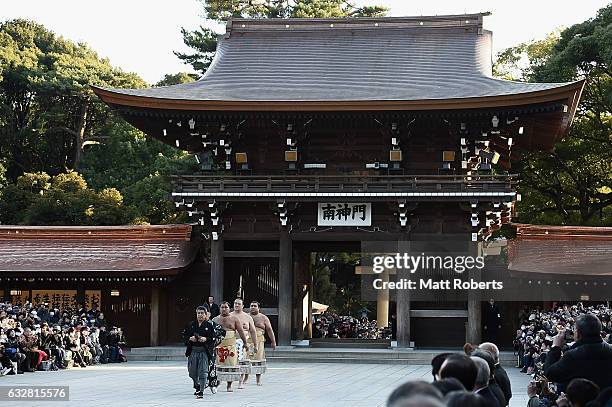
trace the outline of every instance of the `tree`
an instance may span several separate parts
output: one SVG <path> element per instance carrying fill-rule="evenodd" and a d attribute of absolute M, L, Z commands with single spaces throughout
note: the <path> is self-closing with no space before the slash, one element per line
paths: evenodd
<path fill-rule="evenodd" d="M 93 145 L 89 147 L 82 161 L 82 175 L 94 189 L 116 188 L 123 195 L 126 205 L 135 208 L 140 223 L 169 223 L 177 220 L 178 213 L 170 198 L 172 186 L 170 175 L 188 174 L 198 172 L 197 163 L 192 155 L 154 139 L 146 137 L 143 133 L 123 121 L 113 123 L 106 131 L 108 137 L 103 144 Z"/>
<path fill-rule="evenodd" d="M 133 222 L 136 218 L 136 214 L 133 208 L 124 205 L 122 195 L 117 189 L 107 188 L 99 192 L 89 188 L 84 178 L 78 173 L 71 171 L 51 177 L 45 173 L 26 173 L 18 178 L 16 182 L 3 189 L 0 195 L 0 222 L 4 224 L 49 225 L 120 225 Z"/>
<path fill-rule="evenodd" d="M 125 73 L 112 67 L 107 60 L 101 59 L 84 44 L 75 44 L 60 37 L 36 23 L 24 20 L 14 20 L 0 24 L 0 171 L 0 222 L 16 224 L 78 224 L 167 223 L 178 219 L 176 208 L 169 199 L 172 185 L 169 175 L 197 172 L 197 163 L 191 155 L 152 139 L 111 113 L 110 109 L 91 93 L 90 85 L 109 87 L 143 87 L 147 84 L 135 75 Z M 162 86 L 193 81 L 196 75 L 184 73 L 167 74 L 157 85 Z M 77 166 L 81 174 L 71 172 Z"/>
<path fill-rule="evenodd" d="M 184 72 L 180 72 L 175 74 L 167 74 L 163 76 L 165 77 L 154 85 L 158 87 L 173 85 L 192 82 L 198 79 L 198 75 Z"/>
<path fill-rule="evenodd" d="M 204 14 L 207 19 L 217 22 L 227 21 L 231 17 L 254 18 L 319 18 L 342 17 L 370 17 L 383 16 L 387 14 L 388 8 L 380 6 L 368 6 L 358 7 L 354 3 L 343 0 L 243 0 L 200 0 L 204 9 Z M 181 31 L 185 45 L 195 51 L 191 53 L 183 53 L 175 51 L 175 55 L 185 63 L 191 65 L 196 72 L 205 73 L 213 59 L 217 44 L 217 34 L 211 29 L 200 26 L 198 30 L 190 31 L 183 27 Z"/>
<path fill-rule="evenodd" d="M 139 223 L 159 224 L 182 223 L 187 221 L 185 211 L 177 211 L 174 203 L 170 200 L 171 192 L 171 181 L 169 177 L 156 172 L 140 180 L 125 190 L 126 203 L 134 208 L 139 215 Z"/>
<path fill-rule="evenodd" d="M 43 171 L 54 174 L 78 167 L 84 145 L 104 137 L 99 131 L 105 124 L 114 119 L 105 105 L 91 94 L 90 85 L 106 87 L 143 87 L 147 84 L 134 74 L 125 73 L 111 66 L 108 60 L 99 58 L 97 54 L 84 44 L 76 44 L 57 36 L 43 26 L 31 21 L 19 19 L 0 23 L 0 136 L 0 156 L 5 159 L 7 179 L 13 181 L 24 172 Z"/>
<path fill-rule="evenodd" d="M 336 296 L 337 290 L 337 285 L 331 281 L 331 273 L 329 259 L 327 253 L 316 253 L 311 258 L 312 286 L 312 299 L 323 304 L 331 305 Z"/>
<path fill-rule="evenodd" d="M 547 35 L 543 40 L 536 40 L 520 44 L 506 49 L 497 54 L 493 69 L 493 75 L 507 80 L 524 81 L 533 81 L 533 70 L 537 67 L 542 65 L 549 58 L 560 38 L 561 30 L 557 30 Z"/>
<path fill-rule="evenodd" d="M 26 173 L 19 177 L 14 184 L 9 184 L 1 191 L 0 198 L 0 223 L 5 224 L 22 224 L 26 223 L 27 210 L 35 201 L 50 190 L 51 186 L 51 177 L 42 171 L 37 173 Z"/>
<path fill-rule="evenodd" d="M 612 4 L 599 11 L 596 17 L 566 29 L 557 35 L 551 34 L 544 40 L 519 45 L 506 50 L 497 56 L 496 74 L 504 76 L 514 75 L 523 80 L 543 82 L 563 82 L 584 79 L 586 84 L 569 136 L 556 145 L 554 152 L 537 152 L 525 154 L 516 165 L 522 176 L 520 191 L 524 198 L 518 205 L 522 222 L 556 224 L 612 225 L 612 69 Z"/>
<path fill-rule="evenodd" d="M 0 190 L 1 192 L 2 188 L 6 186 L 6 169 L 5 165 L 0 158 Z"/>

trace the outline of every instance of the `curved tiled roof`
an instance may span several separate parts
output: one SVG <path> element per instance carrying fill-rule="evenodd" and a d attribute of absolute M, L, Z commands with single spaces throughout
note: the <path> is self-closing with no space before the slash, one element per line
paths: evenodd
<path fill-rule="evenodd" d="M 75 227 L 58 227 L 50 226 L 42 227 L 0 226 L 0 276 L 9 273 L 35 272 L 37 274 L 71 272 L 158 272 L 162 274 L 174 274 L 192 263 L 197 251 L 197 244 L 191 241 L 191 225 L 164 225 L 158 226 Z"/>
<path fill-rule="evenodd" d="M 517 234 L 516 238 L 509 241 L 509 270 L 514 271 L 563 275 L 612 277 L 612 227 L 555 226 L 544 225 L 514 224 Z"/>
<path fill-rule="evenodd" d="M 183 101 L 271 102 L 370 101 L 406 101 L 467 99 L 536 94 L 557 89 L 581 88 L 581 84 L 563 83 L 523 83 L 492 78 L 491 68 L 491 32 L 482 29 L 482 14 L 427 17 L 347 19 L 266 19 L 260 20 L 234 19 L 228 23 L 227 35 L 220 36 L 215 59 L 203 78 L 193 83 L 146 89 L 115 89 L 106 91 L 118 96 Z"/>

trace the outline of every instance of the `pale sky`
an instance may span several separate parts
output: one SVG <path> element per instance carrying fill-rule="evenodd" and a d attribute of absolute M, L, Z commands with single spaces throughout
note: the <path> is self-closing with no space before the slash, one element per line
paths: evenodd
<path fill-rule="evenodd" d="M 138 74 L 150 83 L 155 83 L 167 73 L 191 72 L 190 67 L 181 63 L 172 51 L 188 51 L 182 42 L 181 27 L 194 29 L 203 23 L 201 3 L 197 0 L 174 0 L 170 1 L 152 0 L 0 0 L 0 21 L 16 18 L 28 18 L 42 24 L 56 33 L 74 41 L 86 43 L 103 57 L 107 57 L 113 65 Z M 603 0 L 557 1 L 519 0 L 420 0 L 357 0 L 356 4 L 383 5 L 389 7 L 391 16 L 436 15 L 470 13 L 490 11 L 494 14 L 485 18 L 485 28 L 493 31 L 493 53 L 525 41 L 542 38 L 557 27 L 567 27 L 595 16 L 597 10 L 609 3 Z M 224 32 L 222 25 L 218 32 Z"/>

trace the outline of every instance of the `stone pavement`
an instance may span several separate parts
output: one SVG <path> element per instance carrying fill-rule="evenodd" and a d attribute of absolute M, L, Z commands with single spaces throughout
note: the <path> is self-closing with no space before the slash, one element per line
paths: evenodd
<path fill-rule="evenodd" d="M 45 407 L 68 406 L 193 406 L 198 404 L 214 406 L 243 407 L 269 407 L 273 406 L 310 407 L 345 406 L 349 407 L 384 406 L 385 400 L 394 388 L 408 380 L 420 379 L 431 381 L 430 365 L 414 365 L 410 366 L 396 365 L 320 363 L 271 363 L 263 379 L 263 387 L 255 386 L 255 377 L 251 378 L 245 389 L 238 390 L 236 384 L 234 393 L 226 393 L 222 384 L 217 394 L 213 395 L 207 390 L 202 400 L 195 400 L 185 363 L 176 361 L 132 362 L 122 364 L 102 365 L 56 372 L 38 372 L 29 374 L 0 377 L 0 386 L 21 385 L 70 386 L 70 402 L 33 402 L 29 401 L 13 402 L 0 401 L 2 407 L 14 406 L 19 407 L 41 406 Z M 511 400 L 511 407 L 524 407 L 527 403 L 526 388 L 530 378 L 514 368 L 507 368 L 515 396 Z"/>

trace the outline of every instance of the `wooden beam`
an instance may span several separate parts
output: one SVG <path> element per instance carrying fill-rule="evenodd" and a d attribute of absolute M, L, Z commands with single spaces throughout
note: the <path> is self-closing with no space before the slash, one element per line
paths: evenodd
<path fill-rule="evenodd" d="M 246 250 L 244 251 L 224 251 L 224 257 L 227 258 L 276 258 L 280 257 L 280 251 L 250 251 Z"/>
<path fill-rule="evenodd" d="M 444 310 L 440 309 L 438 310 L 410 310 L 410 316 L 414 318 L 468 318 L 468 310 L 452 309 L 448 309 Z"/>
<path fill-rule="evenodd" d="M 243 240 L 241 241 L 248 240 L 279 240 L 279 232 L 261 233 L 234 232 L 230 231 L 224 232 L 224 238 L 227 240 Z"/>

